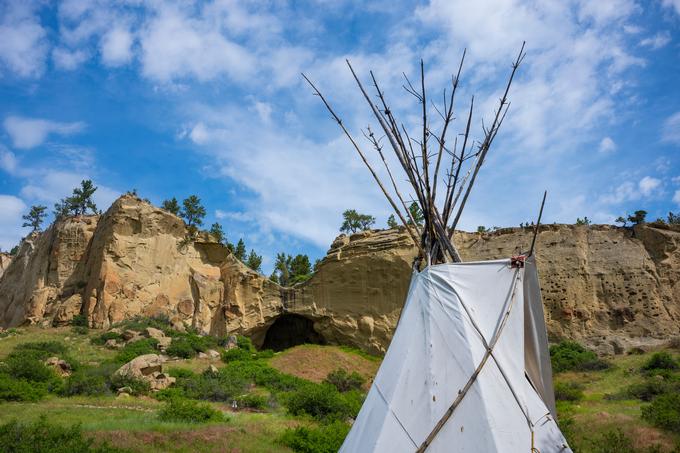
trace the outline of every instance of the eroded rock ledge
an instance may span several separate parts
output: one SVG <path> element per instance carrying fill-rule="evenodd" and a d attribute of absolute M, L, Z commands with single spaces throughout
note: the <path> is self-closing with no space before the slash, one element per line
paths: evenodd
<path fill-rule="evenodd" d="M 409 282 L 415 250 L 404 232 L 398 229 L 342 235 L 333 242 L 317 273 L 307 282 L 294 288 L 283 288 L 238 262 L 226 249 L 206 236 L 191 244 L 182 244 L 186 232 L 182 220 L 131 195 L 125 195 L 117 200 L 104 215 L 71 218 L 57 222 L 42 234 L 31 235 L 23 242 L 17 256 L 7 265 L 0 279 L 0 327 L 28 324 L 58 325 L 68 323 L 76 314 L 86 314 L 92 327 L 105 328 L 118 321 L 137 315 L 165 315 L 174 323 L 180 323 L 214 335 L 240 333 L 249 334 L 257 345 L 274 342 L 317 341 L 352 345 L 373 353 L 385 352 L 400 313 Z M 542 227 L 536 245 L 549 333 L 552 338 L 576 338 L 605 353 L 621 352 L 631 347 L 660 342 L 678 332 L 680 324 L 680 230 L 652 224 L 631 230 L 602 225 L 591 226 L 551 225 Z M 493 233 L 456 233 L 455 240 L 465 261 L 506 257 L 528 247 L 532 232 L 518 228 L 506 228 Z"/>

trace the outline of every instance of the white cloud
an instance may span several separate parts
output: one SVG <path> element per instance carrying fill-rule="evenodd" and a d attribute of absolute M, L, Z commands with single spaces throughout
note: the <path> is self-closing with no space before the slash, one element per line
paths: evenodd
<path fill-rule="evenodd" d="M 218 209 L 215 212 L 215 217 L 220 220 L 232 220 L 240 222 L 255 222 L 256 218 L 252 214 L 247 212 L 229 211 L 225 211 Z"/>
<path fill-rule="evenodd" d="M 256 101 L 253 106 L 263 123 L 269 123 L 271 119 L 271 115 L 273 110 L 272 105 L 266 102 Z"/>
<path fill-rule="evenodd" d="M 664 121 L 662 128 L 662 141 L 676 145 L 680 145 L 680 111 L 672 115 Z"/>
<path fill-rule="evenodd" d="M 2 214 L 0 217 L 0 247 L 4 250 L 9 250 L 18 243 L 23 235 L 23 230 L 21 226 L 23 222 L 21 216 L 26 213 L 27 208 L 26 204 L 18 197 L 10 195 L 0 194 L 0 211 Z"/>
<path fill-rule="evenodd" d="M 666 31 L 658 32 L 658 33 L 651 37 L 646 38 L 640 41 L 640 46 L 648 47 L 653 50 L 661 48 L 667 45 L 671 41 L 671 37 L 670 32 Z"/>
<path fill-rule="evenodd" d="M 616 150 L 617 146 L 613 139 L 609 137 L 604 137 L 601 141 L 599 145 L 599 151 L 603 153 L 607 153 L 612 152 Z"/>
<path fill-rule="evenodd" d="M 168 82 L 174 79 L 190 76 L 202 81 L 212 79 L 220 75 L 226 75 L 233 79 L 243 80 L 254 72 L 256 61 L 248 50 L 223 35 L 219 26 L 214 21 L 188 17 L 178 8 L 167 6 L 160 9 L 157 15 L 147 23 L 141 37 L 143 75 L 164 82 Z"/>
<path fill-rule="evenodd" d="M 680 205 L 680 190 L 677 190 L 674 195 L 672 201 Z"/>
<path fill-rule="evenodd" d="M 198 122 L 191 130 L 189 133 L 189 137 L 195 144 L 202 145 L 208 142 L 209 138 L 209 133 L 206 127 L 202 122 Z"/>
<path fill-rule="evenodd" d="M 680 15 L 680 0 L 662 0 L 662 4 L 666 7 L 671 8 L 679 15 Z"/>
<path fill-rule="evenodd" d="M 638 185 L 642 196 L 646 197 L 650 196 L 653 192 L 661 186 L 661 180 L 649 176 L 645 176 L 639 181 Z"/>
<path fill-rule="evenodd" d="M 57 47 L 52 52 L 52 58 L 56 67 L 65 70 L 73 70 L 79 67 L 84 62 L 87 60 L 88 56 L 86 52 L 78 49 L 74 50 L 70 50 L 63 47 Z"/>
<path fill-rule="evenodd" d="M 131 61 L 132 57 L 132 52 L 133 36 L 127 29 L 120 27 L 115 27 L 104 35 L 101 41 L 101 53 L 104 64 L 115 67 L 123 65 Z"/>
<path fill-rule="evenodd" d="M 10 151 L 6 149 L 0 145 L 0 169 L 1 169 L 10 174 L 12 174 L 16 171 L 17 167 L 17 160 L 15 155 Z"/>
<path fill-rule="evenodd" d="M 27 182 L 21 190 L 21 196 L 25 199 L 36 201 L 50 205 L 55 202 L 70 195 L 75 187 L 79 187 L 82 180 L 89 179 L 94 179 L 86 174 L 67 171 L 44 169 L 36 169 L 33 174 L 27 177 Z M 94 180 L 95 184 L 98 188 L 93 197 L 93 198 L 99 209 L 106 210 L 117 197 L 120 196 L 121 192 L 106 186 L 99 184 Z"/>
<path fill-rule="evenodd" d="M 59 122 L 42 119 L 28 118 L 16 116 L 7 116 L 4 122 L 4 126 L 12 141 L 14 147 L 22 149 L 29 149 L 41 145 L 47 139 L 50 134 L 65 135 L 71 135 L 84 130 L 85 124 L 81 122 Z"/>
<path fill-rule="evenodd" d="M 7 3 L 0 8 L 2 19 L 0 19 L 0 62 L 9 70 L 21 77 L 37 77 L 43 73 L 48 49 L 47 34 L 45 30 L 41 25 L 37 14 L 34 10 L 34 5 L 30 1 L 23 2 L 18 1 Z"/>

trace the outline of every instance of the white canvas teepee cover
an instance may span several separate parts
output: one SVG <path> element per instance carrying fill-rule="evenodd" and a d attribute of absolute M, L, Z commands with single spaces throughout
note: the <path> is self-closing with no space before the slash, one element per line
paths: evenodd
<path fill-rule="evenodd" d="M 512 267 L 510 259 L 492 261 L 434 265 L 414 274 L 405 305 L 391 344 L 363 406 L 340 452 L 416 452 L 456 400 L 460 401 L 451 415 L 431 439 L 427 452 L 494 452 L 525 453 L 571 452 L 555 421 L 554 397 L 546 334 L 535 262 L 530 257 L 522 268 Z M 487 345 L 491 345 L 491 354 L 487 354 Z M 473 380 L 476 368 L 480 372 Z"/>

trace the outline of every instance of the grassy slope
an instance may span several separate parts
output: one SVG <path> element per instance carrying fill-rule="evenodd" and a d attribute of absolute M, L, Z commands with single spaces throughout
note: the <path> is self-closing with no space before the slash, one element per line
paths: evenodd
<path fill-rule="evenodd" d="M 225 405 L 214 403 L 215 407 L 227 413 L 230 420 L 226 423 L 202 425 L 160 422 L 155 414 L 162 404 L 151 398 L 82 397 L 64 398 L 52 396 L 38 403 L 0 403 L 0 424 L 12 419 L 33 420 L 43 414 L 52 422 L 67 425 L 79 422 L 86 431 L 97 438 L 105 439 L 116 445 L 143 452 L 160 451 L 188 452 L 193 451 L 283 452 L 290 450 L 276 443 L 276 438 L 285 428 L 307 422 L 294 419 L 281 411 L 265 413 L 232 412 Z M 640 407 L 645 403 L 635 400 L 609 400 L 604 397 L 608 394 L 617 394 L 631 384 L 643 379 L 637 370 L 652 354 L 613 357 L 614 368 L 607 371 L 557 374 L 555 382 L 576 381 L 585 385 L 584 399 L 575 403 L 560 403 L 558 410 L 562 421 L 572 420 L 568 427 L 571 445 L 580 453 L 588 453 L 585 441 L 609 429 L 620 428 L 632 438 L 637 448 L 659 443 L 669 451 L 680 439 L 650 426 L 640 418 Z M 370 380 L 377 371 L 381 360 L 346 348 L 328 346 L 304 345 L 279 353 L 269 361 L 271 365 L 283 372 L 314 381 L 319 382 L 330 372 L 338 368 L 359 372 Z M 66 342 L 75 357 L 84 362 L 99 362 L 112 357 L 116 352 L 90 344 L 89 338 L 100 332 L 94 332 L 87 336 L 74 335 L 69 328 L 45 329 L 32 327 L 20 330 L 20 334 L 0 339 L 0 361 L 18 344 L 30 341 L 58 340 Z M 188 368 L 200 372 L 212 362 L 206 358 L 169 363 L 168 367 Z M 221 366 L 220 362 L 212 361 L 217 366 Z"/>
<path fill-rule="evenodd" d="M 558 413 L 561 421 L 572 419 L 572 425 L 568 428 L 570 441 L 575 450 L 587 453 L 586 440 L 596 437 L 602 432 L 619 428 L 631 438 L 635 447 L 641 449 L 657 444 L 670 451 L 680 440 L 680 436 L 675 436 L 651 426 L 640 417 L 640 408 L 647 403 L 635 399 L 611 400 L 605 396 L 618 394 L 630 385 L 643 381 L 643 377 L 639 371 L 640 367 L 649 359 L 651 353 L 638 355 L 618 356 L 611 359 L 613 366 L 611 370 L 591 372 L 566 372 L 555 375 L 555 382 L 577 382 L 584 385 L 584 399 L 575 403 L 558 402 Z"/>

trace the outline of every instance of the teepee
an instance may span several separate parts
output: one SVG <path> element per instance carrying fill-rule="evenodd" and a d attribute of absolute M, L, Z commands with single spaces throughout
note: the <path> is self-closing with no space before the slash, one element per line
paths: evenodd
<path fill-rule="evenodd" d="M 372 72 L 371 78 L 376 94 L 374 103 L 348 60 L 347 65 L 385 136 L 379 138 L 369 126 L 363 134 L 379 156 L 391 187 L 385 186 L 359 144 L 316 86 L 303 74 L 368 168 L 419 251 L 414 264 L 410 287 L 394 336 L 361 410 L 341 448 L 341 452 L 477 452 L 542 453 L 571 451 L 557 424 L 546 330 L 537 270 L 533 251 L 541 213 L 530 249 L 514 256 L 492 261 L 463 263 L 453 241 L 453 235 L 475 181 L 508 110 L 508 95 L 513 78 L 525 55 L 522 46 L 490 125 L 482 128 L 482 138 L 474 141 L 472 131 L 474 97 L 470 102 L 463 131 L 453 139 L 453 146 L 446 140 L 455 119 L 454 102 L 465 57 L 464 51 L 449 94 L 444 93 L 443 108 L 429 107 L 425 84 L 425 70 L 421 60 L 418 89 L 405 77 L 405 88 L 421 105 L 422 127 L 417 140 L 398 122 Z M 388 142 L 423 213 L 423 226 L 415 222 L 383 151 L 383 138 Z M 429 119 L 432 108 L 442 118 L 441 126 L 435 131 Z M 438 190 L 441 169 L 444 174 Z"/>

